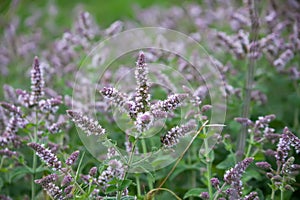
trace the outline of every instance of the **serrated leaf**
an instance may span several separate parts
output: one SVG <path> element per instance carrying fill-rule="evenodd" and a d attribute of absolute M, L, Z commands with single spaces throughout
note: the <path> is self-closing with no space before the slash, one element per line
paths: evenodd
<path fill-rule="evenodd" d="M 199 197 L 202 192 L 206 192 L 208 190 L 204 188 L 194 188 L 192 189 L 191 189 L 187 192 L 185 193 L 184 198 L 185 199 L 189 197 Z"/>

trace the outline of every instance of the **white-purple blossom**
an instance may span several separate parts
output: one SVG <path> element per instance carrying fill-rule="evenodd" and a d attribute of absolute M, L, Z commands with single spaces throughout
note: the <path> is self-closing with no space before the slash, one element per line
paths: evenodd
<path fill-rule="evenodd" d="M 170 130 L 166 134 L 161 137 L 161 143 L 166 147 L 171 147 L 175 145 L 179 142 L 179 139 L 185 136 L 190 132 L 196 128 L 196 124 L 195 120 L 190 120 L 190 121 L 183 125 L 174 127 Z"/>
<path fill-rule="evenodd" d="M 35 57 L 34 60 L 33 66 L 31 72 L 31 92 L 29 100 L 29 105 L 32 106 L 36 104 L 37 104 L 40 99 L 44 94 L 44 86 L 43 71 L 40 66 L 39 62 L 38 57 Z"/>
<path fill-rule="evenodd" d="M 110 160 L 108 164 L 108 168 L 103 171 L 100 175 L 97 180 L 99 184 L 103 187 L 104 191 L 110 184 L 109 183 L 112 179 L 116 178 L 120 180 L 122 180 L 123 176 L 124 176 L 125 170 L 123 165 L 119 160 L 115 159 L 111 160 Z"/>
<path fill-rule="evenodd" d="M 135 96 L 135 100 L 137 112 L 145 112 L 148 108 L 150 104 L 149 102 L 150 98 L 149 89 L 149 85 L 147 76 L 148 72 L 148 68 L 145 66 L 147 65 L 145 61 L 145 54 L 142 52 L 140 52 L 137 60 L 136 65 L 135 75 L 137 86 Z"/>
<path fill-rule="evenodd" d="M 53 168 L 53 170 L 60 170 L 62 166 L 61 161 L 58 160 L 57 156 L 53 153 L 47 148 L 46 149 L 42 143 L 42 145 L 32 142 L 33 143 L 28 143 L 28 146 L 35 150 L 37 155 L 38 155 L 40 159 L 48 165 L 48 166 Z"/>
<path fill-rule="evenodd" d="M 247 168 L 253 161 L 255 159 L 251 158 L 247 158 L 242 161 L 238 163 L 232 168 L 229 170 L 227 170 L 224 176 L 224 180 L 227 184 L 231 186 L 228 191 L 228 195 L 232 197 L 237 199 L 240 198 L 242 190 L 242 183 L 241 178 L 243 174 Z"/>
<path fill-rule="evenodd" d="M 68 110 L 67 113 L 75 124 L 85 132 L 88 136 L 93 135 L 100 136 L 105 134 L 105 129 L 103 129 L 101 125 L 96 120 L 92 119 L 87 116 L 83 115 L 82 113 L 70 110 Z"/>
<path fill-rule="evenodd" d="M 67 158 L 67 159 L 65 163 L 70 166 L 71 165 L 73 165 L 77 160 L 80 152 L 78 150 L 74 152 Z"/>

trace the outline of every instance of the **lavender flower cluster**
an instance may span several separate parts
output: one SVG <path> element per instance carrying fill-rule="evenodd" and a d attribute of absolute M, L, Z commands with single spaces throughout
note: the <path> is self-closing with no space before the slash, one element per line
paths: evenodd
<path fill-rule="evenodd" d="M 259 198 L 257 192 L 252 192 L 247 195 L 246 194 L 243 198 L 243 183 L 241 179 L 243 174 L 249 166 L 254 160 L 254 158 L 247 158 L 239 162 L 232 168 L 226 171 L 223 178 L 224 182 L 224 186 L 220 186 L 220 182 L 218 178 L 211 178 L 210 181 L 211 185 L 215 188 L 217 192 L 214 197 L 210 197 L 208 192 L 202 192 L 199 196 L 203 199 L 209 199 L 213 198 L 220 199 L 233 199 L 254 200 L 258 200 Z M 227 189 L 223 189 L 225 185 L 228 185 Z"/>
<path fill-rule="evenodd" d="M 110 148 L 103 167 L 92 166 L 87 175 L 80 174 L 81 166 L 76 165 L 80 153 L 77 149 L 63 162 L 61 153 L 68 148 L 68 133 L 53 141 L 51 134 L 58 134 L 65 125 L 65 117 L 58 112 L 63 100 L 56 92 L 45 86 L 55 86 L 57 78 L 68 87 L 73 87 L 74 83 L 67 78 L 69 74 L 76 73 L 80 55 L 88 53 L 98 40 L 117 34 L 125 28 L 136 26 L 136 21 L 117 21 L 106 29 L 102 29 L 98 26 L 90 13 L 79 11 L 72 27 L 66 31 L 52 43 L 44 43 L 46 32 L 57 34 L 58 27 L 54 23 L 57 10 L 53 2 L 49 3 L 49 11 L 44 14 L 37 8 L 24 20 L 9 14 L 11 14 L 19 1 L 12 1 L 7 17 L 8 21 L 4 23 L 0 47 L 0 74 L 11 75 L 12 66 L 17 61 L 20 66 L 27 65 L 33 57 L 32 53 L 39 52 L 42 62 L 35 56 L 31 71 L 31 90 L 15 89 L 9 85 L 4 85 L 3 89 L 6 102 L 0 102 L 0 153 L 1 157 L 0 170 L 8 173 L 22 166 L 28 171 L 31 166 L 22 148 L 30 147 L 41 162 L 37 161 L 40 166 L 44 164 L 53 170 L 43 170 L 45 176 L 39 179 L 41 167 L 32 165 L 30 177 L 43 188 L 52 199 L 66 199 L 79 198 L 102 199 L 113 193 L 109 193 L 115 182 L 121 181 L 126 177 L 127 167 L 114 148 Z M 146 26 L 160 26 L 182 31 L 197 41 L 205 42 L 218 58 L 213 58 L 213 62 L 221 73 L 221 78 L 224 82 L 225 90 L 223 96 L 233 102 L 242 98 L 242 87 L 236 83 L 236 77 L 244 77 L 244 70 L 239 64 L 248 59 L 261 64 L 254 73 L 253 82 L 249 87 L 251 100 L 260 105 L 268 105 L 267 93 L 260 91 L 261 75 L 288 75 L 294 85 L 297 96 L 300 73 L 298 60 L 300 47 L 300 33 L 299 2 L 291 0 L 285 2 L 275 1 L 266 4 L 262 13 L 257 16 L 254 0 L 247 0 L 237 9 L 234 1 L 204 1 L 203 6 L 193 3 L 186 3 L 168 8 L 153 7 L 143 10 L 136 8 L 137 21 Z M 272 125 L 276 115 L 266 115 L 254 120 L 246 118 L 235 118 L 235 120 L 248 128 L 247 157 L 225 172 L 223 187 L 219 178 L 211 178 L 210 183 L 216 192 L 213 198 L 209 192 L 199 194 L 202 199 L 259 199 L 257 192 L 244 190 L 242 176 L 251 163 L 262 156 L 267 157 L 255 163 L 270 182 L 271 199 L 275 199 L 279 189 L 283 200 L 285 190 L 295 191 L 296 187 L 293 183 L 300 169 L 296 156 L 300 151 L 300 140 L 295 131 L 299 130 L 298 108 L 295 108 L 294 129 L 284 128 L 282 134 L 277 134 Z M 135 77 L 137 86 L 133 95 L 128 95 L 112 87 L 106 87 L 101 90 L 101 94 L 127 114 L 134 123 L 135 128 L 140 134 L 153 127 L 156 120 L 169 118 L 172 112 L 189 100 L 197 107 L 209 92 L 210 86 L 200 86 L 195 92 L 185 88 L 186 94 L 170 94 L 167 99 L 152 102 L 150 93 L 151 85 L 148 79 L 149 70 L 146 63 L 146 58 L 153 61 L 175 62 L 186 80 L 203 84 L 203 79 L 198 76 L 185 60 L 161 51 L 151 49 L 146 53 L 140 52 L 136 62 Z M 106 130 L 95 120 L 85 114 L 89 106 L 74 102 L 76 109 L 66 111 L 74 123 L 88 135 L 107 136 Z M 197 124 L 193 119 L 184 124 L 177 125 L 161 136 L 161 142 L 164 147 L 173 147 L 186 135 L 196 128 Z M 92 88 L 85 74 L 81 74 L 80 87 L 76 88 L 81 91 L 83 96 L 87 95 L 86 88 Z M 97 105 L 102 114 L 114 123 L 113 119 L 105 113 L 109 107 L 106 101 L 100 101 Z M 105 52 L 100 52 L 91 59 L 95 66 L 100 66 L 105 58 Z M 132 152 L 133 148 L 139 153 L 138 146 L 134 147 L 127 133 L 125 145 L 128 152 Z M 162 82 L 170 88 L 175 88 L 167 77 L 156 72 Z M 47 15 L 49 20 L 42 29 L 34 30 L 38 25 L 38 21 Z M 18 35 L 22 28 L 22 22 L 35 33 Z M 176 50 L 185 49 L 185 45 L 178 41 L 169 48 Z M 101 85 L 108 85 L 111 71 L 108 70 Z M 217 30 L 212 27 L 225 27 L 231 27 L 231 33 Z M 229 50 L 230 58 L 224 59 L 224 47 Z M 226 149 L 232 153 L 234 145 L 227 143 Z M 210 109 L 211 105 L 206 105 L 201 108 L 202 113 Z M 187 165 L 195 164 L 193 158 L 188 157 Z M 158 37 L 157 42 L 164 46 L 164 38 Z M 127 188 L 122 192 L 122 196 L 127 196 L 129 192 Z M 199 67 L 205 66 L 206 61 L 200 60 Z M 131 68 L 119 68 L 119 74 Z M 12 199 L 5 195 L 0 195 L 0 199 Z M 66 103 L 70 106 L 70 98 L 65 96 Z M 191 58 L 198 58 L 196 53 L 192 52 Z M 268 68 L 267 61 L 274 69 Z M 228 19 L 228 24 L 224 23 L 224 19 Z M 273 146 L 275 150 L 267 149 Z M 33 194 L 33 200 L 38 195 Z M 209 77 L 210 73 L 203 76 Z"/>
<path fill-rule="evenodd" d="M 64 116 L 59 116 L 58 121 L 55 121 L 58 119 L 53 115 L 57 112 L 59 104 L 62 104 L 62 100 L 60 96 L 56 96 L 48 98 L 45 98 L 45 90 L 42 70 L 40 66 L 39 61 L 35 56 L 31 72 L 31 92 L 26 91 L 17 89 L 16 92 L 11 86 L 5 85 L 4 89 L 6 98 L 6 100 L 15 103 L 13 104 L 2 102 L 1 107 L 5 110 L 1 114 L 1 118 L 4 124 L 5 128 L 4 132 L 1 133 L 0 140 L 1 147 L 8 147 L 12 145 L 19 148 L 23 141 L 28 141 L 29 138 L 18 135 L 18 129 L 24 129 L 30 123 L 35 123 L 38 117 L 42 119 L 42 115 L 45 122 L 42 128 L 46 128 L 50 133 L 54 134 L 59 132 L 61 127 L 64 123 Z M 7 119 L 9 115 L 10 119 L 8 121 Z M 46 132 L 43 132 L 44 136 L 45 136 Z"/>
<path fill-rule="evenodd" d="M 104 135 L 105 133 L 105 128 L 104 130 L 100 124 L 96 121 L 92 119 L 88 118 L 90 117 L 85 116 L 78 112 L 70 110 L 67 111 L 67 112 L 70 117 L 75 123 L 77 126 L 87 133 L 88 136 L 93 135 Z"/>
<path fill-rule="evenodd" d="M 149 129 L 153 124 L 155 120 L 167 117 L 169 112 L 170 112 L 181 106 L 183 101 L 189 96 L 186 94 L 175 94 L 171 95 L 165 100 L 159 100 L 155 103 L 151 103 L 150 100 L 149 85 L 147 76 L 148 72 L 146 65 L 144 52 L 140 52 L 137 60 L 136 65 L 135 75 L 137 86 L 136 91 L 133 97 L 128 97 L 124 94 L 120 92 L 116 89 L 112 87 L 108 88 L 104 88 L 99 92 L 105 97 L 113 102 L 116 106 L 120 107 L 123 111 L 127 112 L 130 117 L 134 122 L 136 130 L 140 132 L 143 132 Z M 178 139 L 194 129 L 196 127 L 196 123 L 193 121 L 179 127 L 174 128 L 166 135 L 162 137 L 161 141 L 164 146 L 169 147 L 173 146 L 179 141 Z"/>

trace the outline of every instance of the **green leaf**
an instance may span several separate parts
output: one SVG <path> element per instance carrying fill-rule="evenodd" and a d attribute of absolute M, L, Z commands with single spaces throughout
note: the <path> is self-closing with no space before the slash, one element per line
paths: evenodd
<path fill-rule="evenodd" d="M 243 180 L 246 182 L 252 179 L 255 179 L 260 181 L 261 179 L 262 181 L 262 177 L 261 175 L 255 166 L 250 166 L 245 172 L 243 176 Z"/>
<path fill-rule="evenodd" d="M 108 184 L 113 185 L 118 185 L 116 184 L 121 183 L 121 180 L 117 179 L 118 178 L 114 178 L 108 182 Z"/>
<path fill-rule="evenodd" d="M 12 180 L 23 178 L 26 174 L 30 174 L 31 173 L 30 170 L 24 167 L 18 167 L 14 168 L 10 174 L 9 179 L 9 180 L 7 181 L 12 182 Z"/>
<path fill-rule="evenodd" d="M 47 171 L 51 172 L 49 168 L 47 167 L 38 167 L 35 172 L 37 173 L 45 171 Z"/>
<path fill-rule="evenodd" d="M 199 170 L 201 167 L 201 163 L 197 163 L 192 165 L 183 164 L 179 164 L 172 174 L 170 178 L 170 180 L 172 180 L 176 177 L 181 173 L 188 170 Z"/>
<path fill-rule="evenodd" d="M 118 191 L 118 187 L 117 189 L 116 185 L 110 185 L 106 190 L 105 194 L 106 192 L 106 194 Z"/>
<path fill-rule="evenodd" d="M 121 191 L 127 188 L 128 186 L 129 188 L 129 186 L 132 182 L 132 180 L 127 179 L 123 181 L 119 188 L 119 191 Z"/>
<path fill-rule="evenodd" d="M 199 197 L 202 192 L 206 192 L 208 190 L 205 188 L 192 188 L 194 189 L 190 189 L 186 194 L 185 192 L 184 199 L 185 199 L 189 197 Z"/>
<path fill-rule="evenodd" d="M 228 169 L 234 166 L 235 164 L 234 157 L 235 156 L 231 154 L 227 156 L 228 157 L 216 166 L 217 169 Z"/>

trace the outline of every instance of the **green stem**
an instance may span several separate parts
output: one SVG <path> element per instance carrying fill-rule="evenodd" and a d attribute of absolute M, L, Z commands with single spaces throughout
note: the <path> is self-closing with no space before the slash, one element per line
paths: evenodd
<path fill-rule="evenodd" d="M 271 200 L 274 200 L 275 192 L 275 191 L 272 187 Z"/>
<path fill-rule="evenodd" d="M 85 155 L 85 153 L 84 151 L 79 162 L 78 167 L 76 171 L 74 182 L 75 186 L 83 193 L 81 194 L 85 194 L 85 192 L 77 182 L 77 180 L 79 176 L 80 167 L 81 167 L 83 159 Z"/>
<path fill-rule="evenodd" d="M 35 181 L 34 183 L 35 178 L 37 163 L 37 156 L 35 152 L 33 150 L 33 158 L 32 169 L 32 173 L 31 190 L 31 199 L 34 200 L 35 198 Z M 38 137 L 37 138 L 38 126 L 39 122 L 38 121 L 38 113 L 36 107 L 35 109 L 35 124 L 33 140 L 34 143 L 37 143 Z"/>
<path fill-rule="evenodd" d="M 211 181 L 210 181 L 212 177 L 212 161 L 209 154 L 208 140 L 207 138 L 204 139 L 205 151 L 206 162 L 207 174 L 207 185 L 209 193 L 210 199 L 213 195 L 213 191 L 212 188 Z M 204 126 L 203 130 L 203 134 L 207 135 L 206 134 L 206 130 Z"/>
<path fill-rule="evenodd" d="M 284 200 L 284 191 L 285 190 L 281 189 L 281 193 L 280 198 L 282 200 Z"/>
<path fill-rule="evenodd" d="M 133 156 L 135 149 L 137 141 L 137 138 L 136 138 L 132 145 L 132 147 L 129 158 L 127 164 L 127 170 L 125 172 L 124 176 L 124 180 L 127 178 L 130 167 L 132 162 Z"/>
<path fill-rule="evenodd" d="M 136 174 L 136 180 L 137 190 L 137 194 L 139 198 L 141 195 L 141 189 L 139 176 L 140 175 Z"/>
<path fill-rule="evenodd" d="M 254 133 L 250 134 L 250 139 L 247 151 L 246 156 L 247 159 L 250 155 L 252 147 L 252 145 L 254 141 L 254 134 L 252 134 Z"/>
<path fill-rule="evenodd" d="M 146 156 L 147 152 L 147 148 L 146 143 L 144 139 L 141 140 L 143 152 Z M 153 184 L 149 177 L 151 176 L 147 175 L 148 187 L 149 185 L 149 190 L 152 190 L 153 188 Z"/>
<path fill-rule="evenodd" d="M 221 187 L 222 188 L 218 188 L 218 189 L 213 199 L 213 200 L 217 200 L 218 197 L 222 191 L 226 184 L 225 182 Z"/>
<path fill-rule="evenodd" d="M 255 70 L 256 60 L 254 57 L 254 55 L 258 49 L 256 48 L 250 48 L 250 50 L 249 55 L 250 55 L 248 64 L 247 69 L 247 77 L 245 85 L 245 93 L 243 101 L 242 116 L 244 118 L 249 118 L 250 114 L 251 93 L 253 88 L 254 78 L 254 74 Z M 251 21 L 250 41 L 252 42 L 256 42 L 258 37 L 258 22 L 257 9 L 254 0 L 248 0 L 249 6 L 249 10 Z M 242 128 L 240 135 L 239 133 L 239 138 L 237 146 L 238 147 L 237 152 L 237 161 L 238 161 L 242 160 L 245 148 L 247 132 L 248 128 L 247 125 L 243 125 Z"/>
<path fill-rule="evenodd" d="M 211 181 L 211 172 L 212 164 L 211 162 L 207 162 L 207 182 L 209 194 L 209 195 L 211 198 L 213 194 L 211 182 L 210 179 Z"/>
<path fill-rule="evenodd" d="M 122 182 L 127 178 L 129 170 L 131 166 L 132 161 L 134 153 L 138 139 L 139 138 L 135 138 L 135 141 L 133 142 L 131 151 L 127 162 L 127 166 L 126 170 L 124 174 L 123 180 Z M 118 191 L 117 194 L 117 199 L 120 200 L 122 195 L 122 191 Z"/>
<path fill-rule="evenodd" d="M 271 187 L 272 191 L 271 196 L 271 200 L 274 200 L 275 196 L 275 192 L 277 191 L 276 187 L 277 188 L 275 184 L 275 181 L 271 179 L 272 183 L 272 189 Z M 277 169 L 275 174 L 278 175 L 280 174 L 281 164 L 279 163 L 277 163 Z"/>

